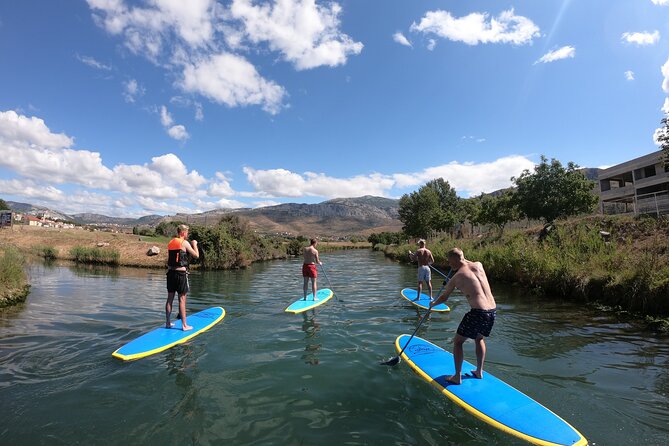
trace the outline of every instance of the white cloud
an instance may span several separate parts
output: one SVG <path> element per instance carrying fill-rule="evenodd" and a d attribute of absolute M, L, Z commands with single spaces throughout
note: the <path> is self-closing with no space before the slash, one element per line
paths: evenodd
<path fill-rule="evenodd" d="M 24 143 L 27 145 L 34 145 L 46 148 L 68 148 L 74 144 L 74 140 L 63 133 L 56 134 L 51 132 L 42 119 L 35 117 L 28 117 L 17 114 L 14 110 L 9 110 L 5 112 L 0 111 L 0 140 L 4 143 L 14 144 L 17 143 Z"/>
<path fill-rule="evenodd" d="M 665 92 L 669 93 L 669 58 L 668 58 L 661 68 L 661 72 L 663 76 L 662 88 L 664 92 Z"/>
<path fill-rule="evenodd" d="M 232 196 L 236 194 L 230 184 L 229 180 L 223 173 L 217 172 L 216 177 L 218 181 L 212 181 L 209 186 L 208 195 L 212 197 L 228 197 Z"/>
<path fill-rule="evenodd" d="M 270 200 L 266 200 L 264 201 L 258 201 L 253 203 L 254 207 L 257 208 L 267 207 L 271 206 L 275 206 L 281 204 L 280 202 Z"/>
<path fill-rule="evenodd" d="M 535 163 L 522 156 L 510 156 L 498 159 L 492 162 L 480 163 L 461 163 L 456 161 L 446 164 L 427 168 L 422 171 L 413 173 L 402 173 L 393 175 L 397 187 L 415 187 L 437 178 L 444 178 L 460 194 L 467 196 L 473 196 L 485 192 L 490 192 L 511 186 L 511 176 L 518 176 L 526 169 L 533 171 Z"/>
<path fill-rule="evenodd" d="M 411 42 L 399 31 L 393 34 L 393 39 L 395 42 L 400 44 L 404 46 L 412 47 L 412 46 Z"/>
<path fill-rule="evenodd" d="M 429 51 L 433 51 L 437 44 L 436 40 L 434 39 L 429 39 L 428 41 L 427 48 Z"/>
<path fill-rule="evenodd" d="M 299 70 L 309 69 L 321 66 L 337 66 L 346 63 L 348 55 L 360 54 L 364 44 L 355 41 L 340 31 L 339 15 L 342 9 L 339 4 L 316 5 L 315 0 L 282 0 L 269 3 L 254 5 L 251 0 L 233 0 L 229 10 L 231 18 L 241 21 L 243 25 L 242 32 L 253 44 L 266 43 L 271 50 L 280 52 L 286 60 L 292 63 Z"/>
<path fill-rule="evenodd" d="M 172 125 L 173 123 L 173 119 L 171 115 L 165 106 L 161 106 L 160 111 L 160 117 L 161 123 L 164 127 L 168 127 Z"/>
<path fill-rule="evenodd" d="M 664 127 L 660 127 L 655 130 L 653 136 L 653 141 L 655 145 L 660 146 L 661 144 L 660 137 L 666 134 L 666 128 Z"/>
<path fill-rule="evenodd" d="M 411 26 L 411 30 L 428 34 L 435 34 L 440 37 L 470 45 L 476 45 L 480 43 L 509 43 L 517 45 L 532 43 L 532 39 L 540 36 L 540 29 L 528 18 L 521 16 L 515 15 L 514 10 L 510 9 L 502 12 L 498 17 L 490 18 L 489 14 L 476 12 L 460 18 L 453 17 L 450 12 L 441 10 L 427 12 L 418 24 L 414 22 Z"/>
<path fill-rule="evenodd" d="M 669 114 L 669 98 L 665 98 L 661 111 L 666 114 Z"/>
<path fill-rule="evenodd" d="M 145 94 L 145 88 L 138 84 L 138 83 L 135 79 L 131 79 L 123 83 L 124 90 L 123 91 L 123 96 L 126 102 L 130 103 L 134 103 L 137 99 Z"/>
<path fill-rule="evenodd" d="M 85 56 L 75 55 L 79 61 L 92 68 L 105 71 L 111 71 L 112 67 L 111 66 L 98 61 L 94 58 L 89 56 Z"/>
<path fill-rule="evenodd" d="M 264 110 L 272 114 L 278 113 L 283 106 L 283 101 L 286 95 L 284 88 L 260 76 L 253 65 L 242 57 L 228 53 L 221 53 L 194 64 L 190 64 L 185 67 L 180 85 L 185 91 L 202 94 L 216 102 L 224 104 L 230 107 L 252 105 L 261 105 Z"/>
<path fill-rule="evenodd" d="M 669 4 L 669 0 L 651 0 L 653 4 L 658 5 L 667 5 Z"/>
<path fill-rule="evenodd" d="M 660 34 L 657 30 L 652 33 L 648 32 L 626 32 L 622 34 L 621 39 L 626 42 L 631 44 L 635 44 L 641 46 L 648 45 L 652 45 L 658 42 L 660 38 Z"/>
<path fill-rule="evenodd" d="M 0 190 L 7 195 L 15 195 L 31 199 L 44 200 L 56 203 L 60 203 L 66 199 L 65 193 L 51 185 L 47 185 L 39 182 L 27 179 L 16 179 L 8 180 L 0 179 Z"/>
<path fill-rule="evenodd" d="M 635 76 L 633 71 L 629 70 L 624 72 L 624 77 L 625 75 L 626 80 L 631 81 L 635 79 Z"/>
<path fill-rule="evenodd" d="M 168 135 L 172 138 L 179 141 L 183 141 L 189 138 L 190 136 L 186 130 L 185 126 L 181 125 L 177 125 L 170 127 L 168 130 Z"/>
<path fill-rule="evenodd" d="M 535 64 L 540 63 L 548 63 L 568 58 L 573 58 L 576 51 L 574 47 L 570 46 L 565 46 L 556 50 L 548 52 L 535 62 Z"/>

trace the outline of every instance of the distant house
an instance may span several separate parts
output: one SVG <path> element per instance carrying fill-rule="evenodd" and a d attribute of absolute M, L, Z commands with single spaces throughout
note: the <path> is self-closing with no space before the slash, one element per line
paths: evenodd
<path fill-rule="evenodd" d="M 33 226 L 42 226 L 42 219 L 30 215 L 26 215 L 25 217 L 27 221 L 28 225 Z"/>
<path fill-rule="evenodd" d="M 647 155 L 604 169 L 599 174 L 600 211 L 604 214 L 616 214 L 627 213 L 636 215 L 643 214 L 653 214 L 660 215 L 669 213 L 669 169 L 665 168 L 662 151 L 657 151 Z"/>

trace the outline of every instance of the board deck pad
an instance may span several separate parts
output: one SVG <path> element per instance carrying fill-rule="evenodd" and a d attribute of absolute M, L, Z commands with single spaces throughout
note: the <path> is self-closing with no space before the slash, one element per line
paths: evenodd
<path fill-rule="evenodd" d="M 587 446 L 587 440 L 573 427 L 557 415 L 533 399 L 484 370 L 483 380 L 464 375 L 477 368 L 465 360 L 462 369 L 462 384 L 456 385 L 449 383 L 446 378 L 454 373 L 454 366 L 452 354 L 422 338 L 414 337 L 402 355 L 413 370 L 436 387 L 446 396 L 472 414 L 495 427 L 537 445 L 550 446 L 564 445 Z M 396 339 L 396 348 L 399 353 L 411 336 L 404 334 Z"/>
<path fill-rule="evenodd" d="M 317 300 L 313 300 L 313 293 L 308 293 L 306 300 L 303 298 L 298 299 L 285 309 L 285 312 L 289 312 L 297 314 L 317 307 L 323 304 L 332 298 L 334 294 L 332 290 L 325 288 L 323 289 L 319 289 L 316 294 Z"/>
<path fill-rule="evenodd" d="M 194 328 L 188 331 L 181 330 L 183 321 L 179 320 L 174 321 L 174 328 L 166 329 L 163 322 L 162 326 L 142 335 L 126 344 L 112 353 L 112 356 L 127 361 L 141 358 L 155 354 L 187 341 L 204 332 L 222 320 L 225 315 L 225 310 L 221 307 L 213 307 L 193 314 L 187 315 L 187 323 Z"/>
<path fill-rule="evenodd" d="M 416 301 L 417 291 L 418 290 L 410 288 L 403 288 L 400 293 L 405 299 L 409 301 L 414 305 L 420 308 L 425 309 L 429 309 L 430 301 L 430 297 L 426 294 L 421 292 L 420 298 Z M 432 309 L 433 312 L 449 312 L 451 308 L 444 303 L 441 303 Z"/>

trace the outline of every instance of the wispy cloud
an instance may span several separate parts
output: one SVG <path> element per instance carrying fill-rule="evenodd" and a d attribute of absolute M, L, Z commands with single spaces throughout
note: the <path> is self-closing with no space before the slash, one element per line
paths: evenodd
<path fill-rule="evenodd" d="M 183 141 L 189 138 L 189 135 L 184 125 L 174 125 L 174 121 L 171 115 L 165 106 L 161 106 L 160 111 L 160 117 L 161 123 L 166 130 L 169 136 L 174 139 L 179 141 Z"/>
<path fill-rule="evenodd" d="M 142 97 L 145 93 L 145 88 L 140 85 L 135 79 L 131 79 L 123 83 L 123 96 L 125 101 L 129 103 L 134 103 L 138 98 Z"/>
<path fill-rule="evenodd" d="M 575 57 L 575 48 L 571 46 L 564 46 L 556 50 L 548 52 L 533 64 L 542 63 L 548 63 L 564 59 L 571 58 Z"/>
<path fill-rule="evenodd" d="M 624 72 L 624 77 L 625 75 L 626 80 L 631 81 L 633 81 L 635 78 L 634 72 L 630 70 Z"/>
<path fill-rule="evenodd" d="M 660 38 L 660 34 L 657 30 L 651 33 L 649 32 L 626 32 L 622 34 L 621 39 L 626 42 L 631 44 L 635 44 L 639 46 L 643 46 L 652 45 L 658 42 Z"/>
<path fill-rule="evenodd" d="M 412 43 L 408 40 L 404 34 L 398 31 L 398 32 L 394 33 L 393 35 L 393 39 L 395 42 L 408 47 L 412 47 Z"/>
<path fill-rule="evenodd" d="M 107 71 L 111 71 L 112 69 L 111 65 L 105 64 L 96 60 L 92 57 L 88 56 L 82 56 L 77 53 L 76 57 L 79 61 L 90 67 L 98 70 Z"/>
<path fill-rule="evenodd" d="M 661 68 L 661 72 L 663 77 L 662 87 L 663 91 L 669 93 L 669 58 L 668 58 Z"/>
<path fill-rule="evenodd" d="M 653 4 L 658 5 L 669 5 L 669 0 L 651 0 Z"/>
<path fill-rule="evenodd" d="M 411 26 L 411 31 L 435 35 L 446 39 L 471 45 L 491 43 L 509 43 L 517 45 L 530 44 L 534 38 L 540 37 L 540 29 L 533 21 L 525 17 L 516 15 L 513 8 L 503 12 L 496 17 L 492 17 L 487 13 L 476 12 L 460 18 L 453 16 L 450 12 L 442 10 L 428 11 L 418 24 L 414 22 Z"/>

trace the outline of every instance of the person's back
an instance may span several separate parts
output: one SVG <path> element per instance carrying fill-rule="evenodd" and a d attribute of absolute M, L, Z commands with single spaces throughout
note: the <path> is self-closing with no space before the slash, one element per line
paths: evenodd
<path fill-rule="evenodd" d="M 415 254 L 417 261 L 420 266 L 428 266 L 435 261 L 434 260 L 431 251 L 424 247 L 422 247 L 417 250 Z"/>
<path fill-rule="evenodd" d="M 492 294 L 486 274 L 481 263 L 464 260 L 456 275 L 453 277 L 455 286 L 460 289 L 467 298 L 471 308 L 475 308 L 484 310 L 488 310 L 496 308 L 495 300 Z"/>
<path fill-rule="evenodd" d="M 303 253 L 304 260 L 303 261 L 304 264 L 313 264 L 317 263 L 318 259 L 318 252 L 314 246 L 312 245 L 311 245 L 304 248 Z"/>

